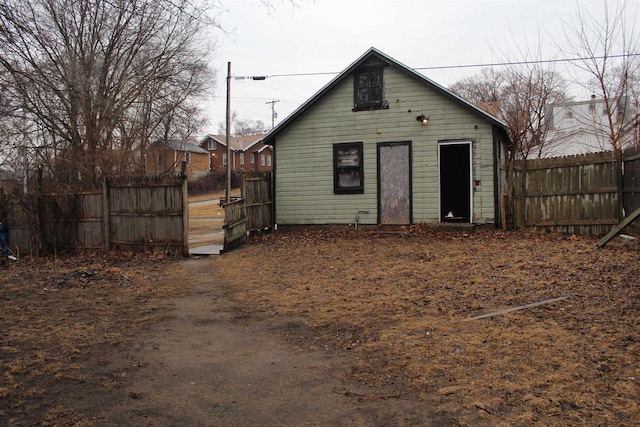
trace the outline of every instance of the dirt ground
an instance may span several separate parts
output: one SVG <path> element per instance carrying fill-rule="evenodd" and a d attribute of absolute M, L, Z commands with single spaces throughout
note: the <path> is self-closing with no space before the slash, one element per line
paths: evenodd
<path fill-rule="evenodd" d="M 111 253 L 50 259 L 24 259 L 2 266 L 0 284 L 0 376 L 0 425 L 445 425 L 464 426 L 487 425 L 637 425 L 640 409 L 640 241 L 617 238 L 600 250 L 593 249 L 596 238 L 477 230 L 472 233 L 441 233 L 416 225 L 387 233 L 368 231 L 311 231 L 263 236 L 224 256 L 187 260 L 169 255 Z M 566 299 L 470 321 L 471 317 L 562 297 Z"/>

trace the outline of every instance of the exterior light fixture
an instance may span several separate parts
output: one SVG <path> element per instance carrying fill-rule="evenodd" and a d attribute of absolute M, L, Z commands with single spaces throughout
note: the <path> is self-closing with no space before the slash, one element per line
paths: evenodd
<path fill-rule="evenodd" d="M 426 126 L 427 125 L 429 121 L 429 117 L 424 115 L 425 114 L 422 114 L 416 117 L 417 122 L 418 121 L 422 123 L 421 124 Z"/>

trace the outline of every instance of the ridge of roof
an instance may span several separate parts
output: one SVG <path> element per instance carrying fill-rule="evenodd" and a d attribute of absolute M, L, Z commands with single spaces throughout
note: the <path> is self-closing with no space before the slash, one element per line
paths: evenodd
<path fill-rule="evenodd" d="M 273 138 L 296 118 L 306 111 L 311 106 L 357 68 L 370 58 L 375 57 L 403 71 L 413 77 L 422 81 L 437 91 L 488 120 L 506 131 L 506 124 L 501 120 L 460 97 L 429 78 L 380 51 L 376 47 L 371 47 L 364 53 L 318 91 L 264 136 L 264 140 L 265 144 L 273 144 Z"/>
<path fill-rule="evenodd" d="M 208 151 L 204 149 L 197 144 L 190 142 L 182 141 L 174 139 L 170 139 L 165 141 L 159 140 L 154 143 L 159 144 L 164 144 L 174 150 L 178 151 L 191 152 L 203 154 L 208 154 Z"/>
<path fill-rule="evenodd" d="M 246 151 L 263 140 L 266 134 L 254 134 L 256 135 L 238 136 L 230 136 L 230 145 L 233 150 L 240 151 Z M 213 139 L 219 143 L 226 147 L 226 135 L 207 134 L 206 136 L 202 138 L 199 144 L 204 143 L 208 138 Z"/>

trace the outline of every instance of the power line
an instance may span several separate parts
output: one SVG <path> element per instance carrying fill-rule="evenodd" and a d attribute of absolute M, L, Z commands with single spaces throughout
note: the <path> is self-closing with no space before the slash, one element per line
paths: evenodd
<path fill-rule="evenodd" d="M 412 68 L 415 70 L 429 70 L 452 69 L 475 68 L 501 66 L 524 65 L 558 63 L 567 62 L 569 63 L 590 60 L 595 60 L 611 58 L 633 57 L 640 56 L 640 53 L 631 53 L 627 54 L 611 55 L 604 56 L 582 57 L 569 58 L 525 61 L 500 62 L 490 63 L 472 64 L 450 65 L 423 67 Z M 332 75 L 339 74 L 339 72 L 331 71 L 333 72 L 320 72 L 298 73 L 293 73 L 268 75 L 265 77 L 294 77 L 309 76 Z"/>
<path fill-rule="evenodd" d="M 550 63 L 575 62 L 588 60 L 612 58 L 631 57 L 640 56 L 640 53 L 635 53 L 631 54 L 626 54 L 602 56 L 586 57 L 582 57 L 562 59 L 534 60 L 536 61 L 519 61 L 495 63 L 479 64 L 468 64 L 453 66 L 438 66 L 415 68 L 417 70 L 431 70 L 438 69 L 461 68 L 484 67 L 499 66 L 522 65 L 526 65 Z"/>

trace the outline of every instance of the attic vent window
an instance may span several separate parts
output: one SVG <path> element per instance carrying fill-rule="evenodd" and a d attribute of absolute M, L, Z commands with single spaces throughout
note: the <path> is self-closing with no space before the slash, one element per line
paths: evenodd
<path fill-rule="evenodd" d="M 355 71 L 354 78 L 354 111 L 368 109 L 378 109 L 383 108 L 383 68 L 366 68 Z"/>

